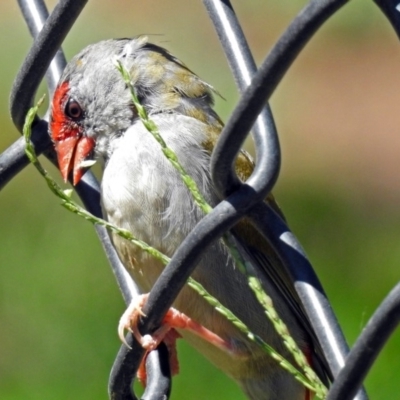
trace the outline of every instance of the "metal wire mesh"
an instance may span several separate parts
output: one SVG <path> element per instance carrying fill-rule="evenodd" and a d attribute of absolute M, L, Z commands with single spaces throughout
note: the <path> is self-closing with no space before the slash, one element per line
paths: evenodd
<path fill-rule="evenodd" d="M 270 109 L 265 105 L 278 84 L 303 48 L 326 20 L 345 4 L 347 0 L 311 0 L 291 23 L 257 70 L 245 38 L 229 1 L 203 0 L 204 4 L 214 25 L 242 96 L 227 123 L 213 154 L 212 164 L 213 179 L 222 200 L 212 213 L 203 219 L 181 245 L 153 288 L 143 311 L 147 316 L 140 329 L 150 330 L 158 326 L 164 313 L 170 306 L 193 270 L 203 250 L 246 214 L 256 228 L 266 236 L 276 249 L 290 273 L 297 291 L 319 340 L 335 380 L 329 394 L 328 399 L 367 399 L 366 393 L 359 387 L 377 355 L 398 322 L 399 286 L 395 288 L 377 310 L 350 353 L 323 289 L 299 243 L 282 220 L 262 202 L 274 185 L 279 175 L 280 161 L 279 141 Z M 51 95 L 65 64 L 65 58 L 59 48 L 86 4 L 84 0 L 60 0 L 49 17 L 43 0 L 19 0 L 18 3 L 31 33 L 35 40 L 15 80 L 11 95 L 10 108 L 14 124 L 21 132 L 24 119 L 40 82 L 45 75 Z M 127 340 L 132 349 L 122 346 L 116 358 L 110 377 L 109 396 L 114 399 L 134 399 L 131 386 L 144 350 L 129 336 Z M 171 390 L 166 349 L 161 347 L 148 358 L 148 385 L 142 399 L 167 398 Z M 29 163 L 24 153 L 24 142 L 22 137 L 0 155 L 0 189 L 5 185 Z M 137 289 L 121 264 L 103 227 L 95 227 L 124 298 L 128 304 Z M 257 155 L 257 166 L 253 174 L 245 184 L 240 183 L 232 167 L 236 155 L 251 128 Z M 91 173 L 87 173 L 76 189 L 88 210 L 101 217 L 98 183 Z M 54 163 L 55 157 L 47 131 L 47 121 L 38 119 L 33 127 L 32 139 L 38 154 L 43 153 Z M 396 2 L 375 0 L 399 36 L 399 14 Z"/>

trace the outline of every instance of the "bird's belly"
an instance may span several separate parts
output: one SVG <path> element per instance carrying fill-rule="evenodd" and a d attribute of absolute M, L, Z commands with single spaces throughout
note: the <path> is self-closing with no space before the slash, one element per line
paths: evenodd
<path fill-rule="evenodd" d="M 164 157 L 153 138 L 148 138 L 149 134 L 140 135 L 136 131 L 134 136 L 116 150 L 104 172 L 102 184 L 102 201 L 108 221 L 131 232 L 137 237 L 171 258 L 177 248 L 190 233 L 203 216 L 177 172 Z M 226 352 L 219 349 L 190 333 L 183 331 L 182 336 L 192 345 L 226 373 L 238 381 L 252 399 L 275 400 L 298 400 L 297 393 L 304 393 L 293 379 L 288 377 L 277 363 L 250 340 L 192 289 L 185 286 L 173 304 L 177 309 L 215 333 L 230 344 L 234 351 Z M 282 342 L 267 319 L 262 308 L 249 288 L 246 279 L 239 271 L 221 242 L 217 242 L 204 250 L 201 260 L 191 276 L 204 286 L 208 292 L 249 326 L 251 331 L 263 338 L 268 338 L 268 343 L 282 354 L 287 354 Z M 150 291 L 164 267 L 163 263 L 128 241 L 113 234 L 113 241 L 123 264 L 143 292 Z M 206 192 L 207 201 L 213 206 L 217 203 L 204 165 L 200 166 L 192 161 L 198 158 L 195 147 L 189 152 L 182 152 L 177 155 L 191 177 L 196 177 L 197 185 Z M 278 382 L 276 392 L 284 396 L 270 395 L 271 375 L 280 376 L 273 382 Z M 135 158 L 131 153 L 135 147 Z"/>

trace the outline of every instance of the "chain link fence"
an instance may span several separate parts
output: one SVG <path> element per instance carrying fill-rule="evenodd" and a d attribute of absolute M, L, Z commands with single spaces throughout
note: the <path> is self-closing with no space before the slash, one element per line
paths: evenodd
<path fill-rule="evenodd" d="M 396 286 L 377 309 L 350 352 L 329 302 L 319 281 L 299 242 L 282 220 L 263 203 L 263 199 L 270 192 L 278 178 L 280 166 L 280 154 L 279 141 L 271 111 L 266 103 L 300 52 L 321 26 L 347 2 L 342 0 L 311 0 L 293 20 L 257 69 L 232 5 L 229 1 L 204 0 L 203 3 L 218 35 L 238 87 L 242 95 L 229 119 L 213 154 L 213 179 L 223 200 L 210 215 L 204 218 L 182 244 L 152 290 L 144 311 L 147 316 L 140 329 L 151 330 L 160 323 L 165 308 L 170 306 L 194 268 L 204 248 L 217 239 L 245 215 L 251 220 L 254 226 L 268 238 L 283 260 L 323 349 L 325 357 L 335 378 L 327 399 L 368 399 L 361 385 L 372 364 L 396 326 L 399 318 L 398 305 L 400 297 L 400 286 Z M 26 113 L 32 105 L 34 96 L 42 79 L 46 77 L 50 97 L 66 62 L 59 48 L 86 5 L 86 0 L 60 0 L 49 16 L 44 2 L 40 0 L 19 0 L 18 4 L 34 40 L 33 44 L 15 79 L 10 98 L 11 115 L 16 128 L 21 132 Z M 110 375 L 109 396 L 114 399 L 135 399 L 131 387 L 143 350 L 129 335 L 127 339 L 132 348 L 121 346 Z M 147 360 L 149 374 L 147 387 L 142 399 L 168 398 L 171 388 L 166 349 L 161 345 Z M 2 188 L 29 164 L 24 152 L 24 139 L 20 138 L 0 155 L 0 187 Z M 126 303 L 136 294 L 136 288 L 117 257 L 104 228 L 95 227 L 97 233 Z M 255 143 L 257 166 L 251 178 L 244 184 L 240 183 L 231 166 L 250 129 Z M 75 189 L 87 209 L 97 216 L 101 216 L 98 181 L 89 171 Z M 55 164 L 55 155 L 47 131 L 47 122 L 45 118 L 35 121 L 32 138 L 37 153 L 44 155 Z M 375 1 L 398 34 L 400 25 L 398 6 L 395 1 Z"/>

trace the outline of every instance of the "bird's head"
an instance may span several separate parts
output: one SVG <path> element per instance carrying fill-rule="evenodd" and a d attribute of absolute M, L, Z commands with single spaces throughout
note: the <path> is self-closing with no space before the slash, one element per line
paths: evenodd
<path fill-rule="evenodd" d="M 57 154 L 59 166 L 63 179 L 67 180 L 71 172 L 73 184 L 77 184 L 93 159 L 101 157 L 106 160 L 112 153 L 114 139 L 122 136 L 138 117 L 132 101 L 130 92 L 115 64 L 118 58 L 128 71 L 140 102 L 145 108 L 148 114 L 177 112 L 215 124 L 221 122 L 212 110 L 212 88 L 202 81 L 183 64 L 165 50 L 148 42 L 144 36 L 133 39 L 116 39 L 103 41 L 89 46 L 84 49 L 69 62 L 64 71 L 53 97 L 49 129 Z"/>

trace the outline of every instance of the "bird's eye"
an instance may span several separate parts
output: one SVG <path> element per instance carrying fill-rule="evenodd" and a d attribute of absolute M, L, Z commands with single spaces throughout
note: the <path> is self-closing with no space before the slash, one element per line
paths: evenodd
<path fill-rule="evenodd" d="M 77 101 L 72 98 L 69 98 L 65 106 L 65 114 L 70 118 L 75 121 L 80 120 L 83 116 L 83 111 L 80 105 Z"/>

